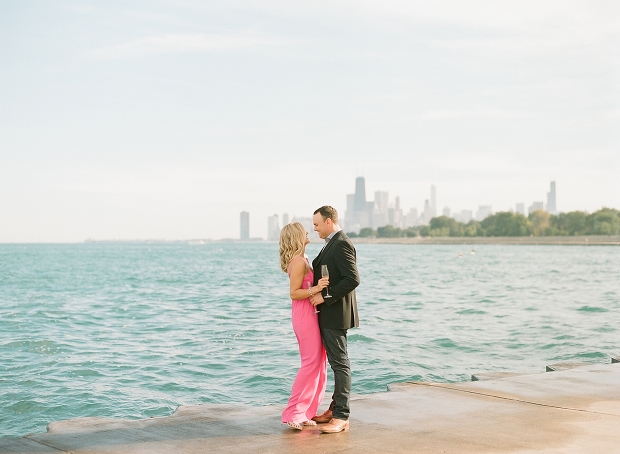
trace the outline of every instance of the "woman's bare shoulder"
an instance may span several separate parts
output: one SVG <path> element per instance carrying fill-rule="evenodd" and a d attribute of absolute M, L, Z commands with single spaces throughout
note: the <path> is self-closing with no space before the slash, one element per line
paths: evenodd
<path fill-rule="evenodd" d="M 300 256 L 297 256 L 293 257 L 288 266 L 289 272 L 289 274 L 293 272 L 293 271 L 297 271 L 306 267 L 307 265 L 305 260 L 299 260 L 297 259 L 302 259 L 304 258 Z"/>

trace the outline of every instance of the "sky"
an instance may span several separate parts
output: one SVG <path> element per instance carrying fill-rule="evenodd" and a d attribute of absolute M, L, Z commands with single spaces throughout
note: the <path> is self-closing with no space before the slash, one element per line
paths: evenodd
<path fill-rule="evenodd" d="M 494 211 L 506 211 L 519 202 L 545 201 L 550 181 L 557 181 L 557 209 L 595 211 L 604 206 L 620 209 L 620 3 L 616 1 L 311 1 L 56 1 L 2 0 L 0 10 L 0 242 L 80 242 L 86 239 L 215 239 L 239 237 L 239 212 L 250 212 L 250 236 L 266 238 L 268 215 L 310 216 L 317 207 L 329 203 L 344 216 L 347 194 L 354 192 L 356 176 L 365 176 L 368 200 L 378 189 L 400 197 L 403 210 L 422 209 L 434 183 L 440 210 L 447 205 L 453 212 L 490 204 Z"/>

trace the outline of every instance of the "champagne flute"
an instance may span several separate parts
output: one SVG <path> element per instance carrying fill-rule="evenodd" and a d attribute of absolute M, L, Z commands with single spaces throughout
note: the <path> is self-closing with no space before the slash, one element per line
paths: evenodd
<path fill-rule="evenodd" d="M 310 291 L 310 289 L 312 286 L 312 282 L 307 282 L 307 287 Z M 316 314 L 320 313 L 319 312 L 317 308 L 317 306 L 313 306 L 314 308 L 314 313 Z"/>
<path fill-rule="evenodd" d="M 329 273 L 328 266 L 326 265 L 321 265 L 321 273 L 322 277 L 329 277 Z M 324 298 L 329 298 L 333 297 L 329 294 L 329 287 L 326 288 L 326 293 L 324 296 Z"/>

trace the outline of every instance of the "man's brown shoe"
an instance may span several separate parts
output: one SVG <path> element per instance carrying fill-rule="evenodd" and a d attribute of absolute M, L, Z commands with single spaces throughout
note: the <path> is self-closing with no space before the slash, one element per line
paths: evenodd
<path fill-rule="evenodd" d="M 343 431 L 349 431 L 349 420 L 343 420 L 335 418 L 332 418 L 330 422 L 326 425 L 320 428 L 320 431 L 324 433 L 337 433 Z"/>
<path fill-rule="evenodd" d="M 329 423 L 333 417 L 332 412 L 332 411 L 328 409 L 323 414 L 313 417 L 312 420 L 320 424 L 327 423 Z"/>

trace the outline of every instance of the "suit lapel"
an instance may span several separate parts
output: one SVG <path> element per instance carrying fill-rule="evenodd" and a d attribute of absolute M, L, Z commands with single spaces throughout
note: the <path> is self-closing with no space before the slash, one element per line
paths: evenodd
<path fill-rule="evenodd" d="M 329 248 L 334 244 L 336 239 L 340 235 L 341 231 L 338 231 L 324 247 L 313 261 L 313 268 L 316 268 L 316 266 L 321 260 Z"/>

